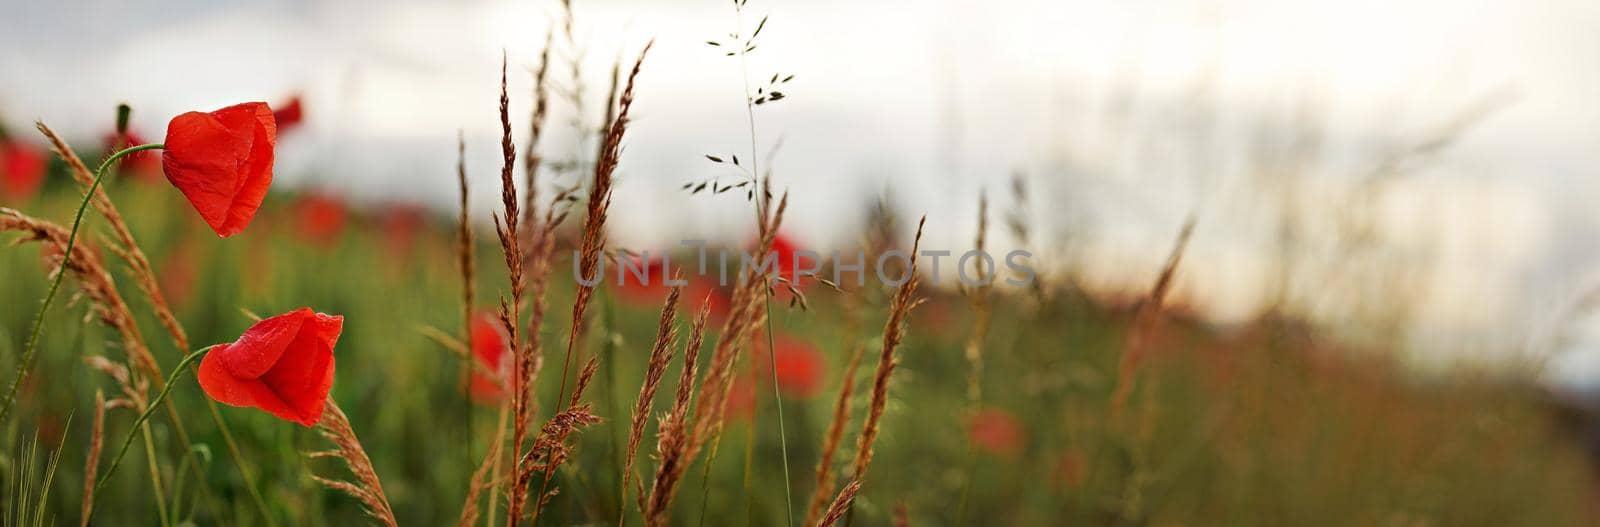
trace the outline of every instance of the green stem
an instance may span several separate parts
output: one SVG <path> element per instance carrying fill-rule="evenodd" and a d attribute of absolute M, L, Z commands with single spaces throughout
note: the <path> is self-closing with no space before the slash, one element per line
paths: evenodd
<path fill-rule="evenodd" d="M 4 423 L 12 408 L 18 388 L 26 376 L 35 356 L 45 314 L 57 293 L 66 273 L 84 215 L 90 201 L 95 194 L 109 167 L 119 159 L 140 151 L 165 148 L 163 144 L 145 144 L 124 149 L 111 154 L 97 169 L 94 178 L 77 210 L 67 243 L 62 253 L 61 264 L 34 320 L 33 326 L 14 380 L 7 392 L 3 405 L 0 405 L 0 423 Z"/>
<path fill-rule="evenodd" d="M 159 465 L 154 449 L 154 440 L 148 422 L 142 422 L 135 430 L 144 436 L 144 448 L 152 485 L 151 490 L 154 495 L 159 519 L 164 527 L 172 525 L 170 521 L 167 507 L 165 503 L 165 497 Z M 130 431 L 129 440 L 133 437 L 134 431 Z"/>
<path fill-rule="evenodd" d="M 786 520 L 788 525 L 793 526 L 793 514 L 786 433 L 786 428 L 782 398 L 780 394 L 776 369 L 777 366 L 771 309 L 771 288 L 763 288 L 766 292 L 765 304 L 768 347 L 769 353 L 769 364 L 772 369 L 772 382 L 774 399 L 776 404 L 779 427 L 782 464 L 784 471 L 784 478 L 786 513 Z"/>
<path fill-rule="evenodd" d="M 624 470 L 623 455 L 623 443 L 616 434 L 622 429 L 617 425 L 624 422 L 619 420 L 609 427 L 608 439 L 611 443 L 611 450 L 613 470 L 622 475 L 618 503 L 618 512 L 617 527 L 624 527 L 626 523 L 626 515 L 629 479 L 631 475 Z M 617 331 L 614 304 L 609 297 L 602 295 L 603 311 L 607 335 L 602 348 L 603 360 L 607 364 L 614 364 L 615 346 L 616 339 L 612 338 Z M 615 368 L 609 366 L 606 370 L 606 388 L 608 409 L 612 415 L 621 415 L 617 406 Z"/>
<path fill-rule="evenodd" d="M 273 516 L 256 486 L 257 482 L 249 470 L 227 424 L 223 419 L 214 400 L 207 397 L 206 401 L 212 417 L 222 436 L 230 456 L 245 483 L 246 488 L 252 500 L 262 515 L 263 519 L 268 527 L 277 527 Z"/>
<path fill-rule="evenodd" d="M 165 399 L 176 385 L 179 378 L 190 364 L 197 360 L 216 346 L 215 345 L 203 348 L 188 355 L 179 363 L 167 380 L 162 390 L 146 407 L 134 424 L 135 429 L 142 426 Z M 104 485 L 114 473 L 128 449 L 135 435 L 134 431 L 131 432 L 125 437 L 112 461 L 96 483 L 96 498 L 99 494 L 98 489 Z"/>
<path fill-rule="evenodd" d="M 753 404 L 750 417 L 751 425 L 747 427 L 747 440 L 744 451 L 743 468 L 743 479 L 741 487 L 743 494 L 745 509 L 746 527 L 753 525 L 754 508 L 753 506 L 756 499 L 756 493 L 752 491 L 752 483 L 754 446 L 757 440 L 757 423 L 759 423 L 759 404 Z"/>
<path fill-rule="evenodd" d="M 719 451 L 721 437 L 721 432 L 719 429 L 711 439 L 712 443 L 710 451 L 707 455 L 707 460 L 703 466 L 701 490 L 701 503 L 698 527 L 704 527 L 706 524 L 706 519 L 708 511 L 709 495 L 709 481 L 712 467 Z M 720 429 L 720 424 L 716 426 Z"/>
<path fill-rule="evenodd" d="M 769 364 L 772 368 L 773 394 L 777 409 L 785 493 L 785 525 L 792 527 L 794 516 L 787 443 L 787 438 L 783 404 L 777 381 L 776 362 L 771 305 L 771 284 L 763 284 L 764 298 L 763 312 L 766 317 L 766 325 L 769 355 Z M 750 156 L 751 170 L 755 179 L 756 209 L 759 223 L 765 224 L 770 204 L 766 198 L 766 189 L 761 183 L 762 176 L 759 170 L 760 161 L 753 108 L 754 104 L 749 89 L 749 79 L 747 55 L 750 47 L 741 43 L 739 55 L 742 79 L 746 101 L 747 124 L 750 142 Z M 737 26 L 742 33 L 742 3 L 735 3 Z M 755 255 L 764 261 L 765 255 Z M 781 274 L 781 261 L 778 265 Z"/>

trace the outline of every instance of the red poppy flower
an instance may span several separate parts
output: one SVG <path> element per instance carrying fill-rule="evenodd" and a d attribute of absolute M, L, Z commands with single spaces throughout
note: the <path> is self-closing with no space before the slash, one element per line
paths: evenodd
<path fill-rule="evenodd" d="M 509 349 L 509 336 L 499 318 L 489 313 L 481 313 L 473 319 L 470 333 L 472 358 L 481 366 L 495 373 L 493 377 L 482 372 L 483 368 L 473 368 L 469 383 L 469 393 L 473 400 L 482 403 L 491 403 L 499 400 L 504 394 L 503 380 L 506 376 L 506 354 Z"/>
<path fill-rule="evenodd" d="M 984 409 L 974 416 L 970 424 L 969 434 L 974 444 L 981 450 L 996 454 L 1013 455 L 1021 449 L 1024 434 L 1021 424 L 1011 415 L 1005 411 L 993 409 Z"/>
<path fill-rule="evenodd" d="M 730 312 L 731 295 L 726 289 L 716 285 L 715 278 L 700 277 L 691 281 L 684 293 L 684 298 L 691 301 L 691 313 L 698 313 L 702 301 L 709 304 L 709 319 L 713 321 L 722 321 Z"/>
<path fill-rule="evenodd" d="M 819 265 L 814 256 L 802 256 L 797 267 L 795 260 L 797 254 L 802 248 L 799 244 L 781 232 L 775 235 L 768 255 L 775 259 L 776 274 L 789 280 L 789 286 L 777 285 L 772 289 L 774 302 L 787 303 L 791 301 L 790 287 L 803 291 L 805 281 L 797 275 L 802 270 L 811 271 Z"/>
<path fill-rule="evenodd" d="M 161 163 L 168 180 L 183 193 L 199 214 L 219 236 L 226 237 L 239 233 L 251 222 L 271 183 L 276 130 L 271 110 L 265 103 L 253 102 L 226 107 L 209 113 L 189 112 L 177 116 L 169 123 Z"/>
<path fill-rule="evenodd" d="M 159 181 L 162 173 L 160 159 L 155 153 L 148 151 L 140 151 L 126 156 L 118 162 L 122 169 L 122 174 L 129 176 L 140 182 L 153 183 Z M 108 133 L 105 138 L 105 147 L 112 152 L 133 146 L 145 144 L 149 142 L 137 132 L 127 131 L 121 134 L 114 132 Z"/>
<path fill-rule="evenodd" d="M 754 414 L 756 402 L 756 385 L 746 376 L 741 375 L 735 378 L 729 389 L 728 399 L 726 401 L 726 417 L 731 420 L 747 420 Z"/>
<path fill-rule="evenodd" d="M 316 313 L 307 307 L 264 319 L 247 329 L 234 343 L 218 345 L 202 359 L 198 376 L 199 383 L 207 394 L 217 401 L 234 406 L 260 408 L 280 418 L 310 427 L 319 422 L 333 381 L 335 364 L 333 349 L 342 330 L 343 316 Z"/>
<path fill-rule="evenodd" d="M 616 291 L 618 298 L 635 305 L 658 306 L 666 296 L 669 288 L 665 283 L 666 277 L 671 275 L 664 275 L 665 263 L 658 259 L 643 260 L 639 257 L 631 257 L 625 266 L 619 261 L 617 272 L 618 276 Z M 642 282 L 634 272 L 641 268 L 645 278 Z"/>
<path fill-rule="evenodd" d="M 286 132 L 299 126 L 303 120 L 303 113 L 301 96 L 297 94 L 290 97 L 285 103 L 278 106 L 273 112 L 273 116 L 279 131 Z"/>
<path fill-rule="evenodd" d="M 346 208 L 343 200 L 331 194 L 319 193 L 306 194 L 300 199 L 295 208 L 300 232 L 305 238 L 325 246 L 337 241 L 344 228 L 346 217 Z"/>
<path fill-rule="evenodd" d="M 769 360 L 776 363 L 776 378 L 779 388 L 790 395 L 802 398 L 812 398 L 819 394 L 822 386 L 823 361 L 821 352 L 817 347 L 806 341 L 780 335 L 774 342 L 773 355 L 776 359 L 769 359 L 766 353 L 760 353 L 756 355 L 763 381 L 770 379 L 773 373 L 766 365 Z M 765 345 L 764 335 L 757 335 L 758 341 Z"/>
<path fill-rule="evenodd" d="M 32 197 L 38 190 L 44 178 L 47 165 L 45 155 L 37 149 L 25 143 L 8 139 L 0 139 L 0 195 L 11 201 L 20 201 Z"/>
<path fill-rule="evenodd" d="M 416 241 L 417 235 L 426 224 L 426 215 L 421 206 L 412 204 L 397 204 L 386 208 L 382 214 L 381 221 L 385 244 L 392 256 L 402 257 L 409 255 Z"/>
<path fill-rule="evenodd" d="M 809 256 L 800 258 L 799 266 L 795 265 L 796 253 L 803 249 L 797 243 L 780 232 L 774 236 L 771 250 L 776 253 L 777 261 L 777 266 L 780 271 L 780 275 L 793 280 L 796 287 L 800 287 L 800 281 L 796 273 L 801 269 L 809 270 L 817 265 L 815 258 Z"/>

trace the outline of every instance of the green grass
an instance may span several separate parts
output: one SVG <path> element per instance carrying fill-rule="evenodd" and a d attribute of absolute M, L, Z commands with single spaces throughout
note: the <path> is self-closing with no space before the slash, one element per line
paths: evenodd
<path fill-rule="evenodd" d="M 904 502 L 914 525 L 952 524 L 968 476 L 967 517 L 998 525 L 1310 525 L 1586 525 L 1597 521 L 1592 464 L 1537 387 L 1511 374 L 1410 375 L 1381 352 L 1351 353 L 1287 321 L 1268 321 L 1223 334 L 1183 321 L 1167 322 L 1126 412 L 1113 416 L 1109 403 L 1131 313 L 1099 306 L 1071 289 L 1038 306 L 1025 292 L 996 296 L 983 378 L 985 406 L 1015 415 L 1024 433 L 1014 453 L 969 452 L 965 426 L 967 362 L 961 353 L 972 313 L 953 292 L 927 290 L 930 303 L 913 312 L 872 469 L 855 507 L 854 525 L 886 525 L 896 504 Z M 275 194 L 245 234 L 218 241 L 170 189 L 116 181 L 108 188 L 159 272 L 181 253 L 194 272 L 190 292 L 173 300 L 195 347 L 231 341 L 252 322 L 240 309 L 268 316 L 304 306 L 347 317 L 338 348 L 334 396 L 348 412 L 403 525 L 452 525 L 496 419 L 494 407 L 464 405 L 458 359 L 415 331 L 425 325 L 459 333 L 460 296 L 449 222 L 441 214 L 407 254 L 390 252 L 372 222 L 354 218 L 343 237 L 326 247 L 301 240 L 285 194 Z M 105 327 L 84 322 L 85 303 L 61 301 L 48 312 L 38 362 L 3 438 L 5 474 L 22 473 L 32 457 L 16 457 L 25 440 L 64 445 L 54 479 L 8 484 L 1 495 L 45 496 L 44 514 L 60 526 L 77 523 L 89 426 L 66 427 L 69 415 L 91 415 L 95 388 L 117 391 L 111 380 L 82 363 L 89 354 L 124 359 Z M 618 303 L 602 288 L 584 350 L 597 354 L 608 337 L 617 344 L 589 396 L 607 421 L 580 434 L 575 459 L 558 473 L 559 496 L 545 509 L 544 525 L 610 524 L 618 511 L 618 444 L 625 440 L 628 415 L 608 415 L 613 397 L 625 409 L 636 395 L 660 306 Z M 703 496 L 698 462 L 674 503 L 675 525 L 697 525 L 702 500 L 712 525 L 783 523 L 782 459 L 769 389 L 757 389 L 756 427 L 737 419 L 726 434 Z M 310 481 L 310 473 L 336 473 L 330 460 L 310 460 L 301 453 L 324 448 L 316 433 L 253 409 L 222 408 L 280 525 L 364 525 L 358 503 Z M 796 502 L 809 496 L 821 437 L 853 338 L 863 341 L 871 358 L 886 314 L 881 293 L 868 291 L 861 333 L 850 335 L 839 293 L 817 288 L 810 311 L 776 310 L 775 332 L 809 338 L 826 352 L 827 382 L 816 399 L 785 398 L 789 452 Z M 150 420 L 173 512 L 198 524 L 262 525 L 192 377 L 185 377 L 170 397 L 198 446 L 209 451 L 203 483 L 187 477 L 169 422 Z M 0 249 L 0 367 L 10 376 L 46 284 L 36 245 Z M 129 460 L 102 489 L 96 518 L 122 525 L 157 524 L 146 465 Z M 562 342 L 571 295 L 570 263 L 560 248 L 544 341 Z M 155 354 L 169 372 L 180 358 L 125 275 L 119 282 Z M 506 288 L 497 246 L 479 245 L 479 298 L 492 299 Z M 60 189 L 20 210 L 59 222 L 69 218 L 74 196 Z M 540 408 L 550 408 L 561 349 L 547 349 Z M 123 408 L 107 413 L 107 449 L 126 434 L 135 414 Z M 860 389 L 840 461 L 848 459 L 867 393 Z M 639 459 L 644 473 L 653 470 L 654 420 Z M 91 212 L 85 220 L 96 246 L 103 221 Z M 670 394 L 677 377 L 674 364 L 660 390 Z M 77 286 L 69 277 L 61 299 L 73 298 Z"/>

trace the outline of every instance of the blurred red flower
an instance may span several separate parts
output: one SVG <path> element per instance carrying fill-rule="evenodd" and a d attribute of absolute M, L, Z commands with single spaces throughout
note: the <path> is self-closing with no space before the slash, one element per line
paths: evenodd
<path fill-rule="evenodd" d="M 499 317 L 486 312 L 474 316 L 470 330 L 470 344 L 472 356 L 479 367 L 474 367 L 469 380 L 469 393 L 473 400 L 482 403 L 494 403 L 504 396 L 502 381 L 506 376 L 506 354 L 509 349 L 509 335 Z M 481 371 L 485 369 L 494 372 L 494 376 L 487 375 Z"/>
<path fill-rule="evenodd" d="M 777 275 L 783 277 L 789 281 L 787 286 L 780 283 L 773 286 L 771 290 L 774 305 L 784 305 L 793 302 L 791 289 L 804 292 L 804 283 L 810 280 L 802 280 L 797 274 L 802 269 L 809 271 L 816 267 L 818 263 L 815 258 L 808 255 L 800 258 L 798 267 L 795 260 L 797 253 L 803 249 L 800 245 L 780 231 L 774 237 L 769 255 L 775 255 Z M 763 264 L 766 260 L 762 260 L 757 265 Z"/>
<path fill-rule="evenodd" d="M 177 116 L 169 123 L 161 162 L 167 179 L 184 194 L 191 204 L 218 236 L 225 237 L 239 233 L 251 222 L 271 183 L 276 131 L 271 109 L 264 103 L 252 102 L 227 107 L 209 113 L 189 112 Z"/>
<path fill-rule="evenodd" d="M 816 258 L 808 256 L 800 257 L 799 266 L 795 265 L 796 254 L 804 249 L 793 240 L 780 231 L 774 237 L 771 251 L 776 253 L 778 270 L 780 275 L 791 280 L 796 289 L 800 289 L 802 281 L 795 275 L 801 269 L 809 270 L 817 266 Z M 780 287 L 780 291 L 784 288 Z"/>
<path fill-rule="evenodd" d="M 280 132 L 286 132 L 298 127 L 303 122 L 303 113 L 302 100 L 300 94 L 295 94 L 273 111 L 273 117 Z"/>
<path fill-rule="evenodd" d="M 234 343 L 217 345 L 202 359 L 198 375 L 199 382 L 205 392 L 215 400 L 232 406 L 260 408 L 280 418 L 310 427 L 319 422 L 333 381 L 335 364 L 333 350 L 342 330 L 343 316 L 316 313 L 307 307 L 264 319 L 250 327 Z"/>
<path fill-rule="evenodd" d="M 313 192 L 302 196 L 296 204 L 295 211 L 299 232 L 304 238 L 325 246 L 332 244 L 343 233 L 347 212 L 343 200 L 332 194 Z"/>
<path fill-rule="evenodd" d="M 669 289 L 663 277 L 664 262 L 658 259 L 645 260 L 637 256 L 631 256 L 626 264 L 618 262 L 617 276 L 603 276 L 608 282 L 617 277 L 615 291 L 619 299 L 632 304 L 649 306 L 658 305 L 663 302 Z M 634 270 L 643 269 L 644 281 L 634 274 Z"/>
<path fill-rule="evenodd" d="M 918 306 L 912 316 L 917 322 L 915 327 L 924 328 L 942 340 L 964 337 L 965 328 L 961 324 L 957 324 L 950 300 L 939 297 L 929 299 Z"/>
<path fill-rule="evenodd" d="M 1081 453 L 1075 448 L 1064 452 L 1058 462 L 1052 479 L 1057 487 L 1071 489 L 1078 488 L 1083 485 L 1086 471 L 1085 462 Z"/>
<path fill-rule="evenodd" d="M 766 366 L 769 361 L 776 363 L 776 377 L 778 386 L 783 392 L 796 397 L 807 399 L 817 396 L 821 391 L 824 366 L 821 350 L 808 341 L 786 336 L 780 336 L 775 339 L 773 349 L 773 358 L 769 359 L 767 354 L 758 352 L 755 356 L 763 382 L 775 374 Z M 765 347 L 764 334 L 754 337 Z"/>
<path fill-rule="evenodd" d="M 1024 437 L 1021 424 L 1010 414 L 1002 410 L 994 409 L 985 409 L 980 411 L 971 420 L 969 433 L 974 445 L 986 452 L 1003 455 L 1014 455 L 1020 451 Z"/>
<path fill-rule="evenodd" d="M 180 309 L 186 305 L 194 290 L 197 254 L 192 238 L 179 243 L 173 250 L 164 257 L 158 275 L 159 285 L 167 300 Z"/>
<path fill-rule="evenodd" d="M 686 287 L 682 297 L 688 302 L 689 312 L 693 316 L 698 314 L 702 302 L 707 303 L 709 310 L 708 319 L 712 321 L 722 321 L 730 312 L 731 295 L 727 289 L 716 285 L 715 278 L 697 277 Z"/>
<path fill-rule="evenodd" d="M 118 162 L 121 168 L 121 174 L 145 183 L 154 183 L 160 181 L 162 177 L 162 170 L 160 158 L 155 153 L 148 151 L 140 151 L 126 156 Z M 105 135 L 104 142 L 108 151 L 114 152 L 125 148 L 150 143 L 145 138 L 136 132 L 129 131 L 122 133 L 112 132 Z"/>
<path fill-rule="evenodd" d="M 742 420 L 749 419 L 754 413 L 756 402 L 756 385 L 746 376 L 741 375 L 736 377 L 729 389 L 729 394 L 726 403 L 726 417 L 731 420 Z"/>
<path fill-rule="evenodd" d="M 66 431 L 66 425 L 60 418 L 48 414 L 39 416 L 34 441 L 45 444 L 51 444 L 60 443 Z"/>
<path fill-rule="evenodd" d="M 414 246 L 418 234 L 426 224 L 426 216 L 424 210 L 418 205 L 403 203 L 389 206 L 384 209 L 381 216 L 381 227 L 383 231 L 385 244 L 391 254 L 398 257 L 408 255 Z"/>
<path fill-rule="evenodd" d="M 10 139 L 0 139 L 0 197 L 4 197 L 9 202 L 23 201 L 30 198 L 37 192 L 43 181 L 47 166 L 47 159 L 42 151 L 26 143 Z"/>

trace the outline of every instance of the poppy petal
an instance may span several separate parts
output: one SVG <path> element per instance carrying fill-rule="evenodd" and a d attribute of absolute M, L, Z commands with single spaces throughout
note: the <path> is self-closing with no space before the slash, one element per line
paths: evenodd
<path fill-rule="evenodd" d="M 224 352 L 229 345 L 224 344 L 215 349 L 202 359 L 198 374 L 199 383 L 208 396 L 222 403 L 238 407 L 254 407 L 263 409 L 281 417 L 289 414 L 287 404 L 264 383 L 256 379 L 240 379 L 229 374 L 219 352 Z"/>
<path fill-rule="evenodd" d="M 307 307 L 264 319 L 247 329 L 234 344 L 225 351 L 214 350 L 210 356 L 220 356 L 226 369 L 232 376 L 248 379 L 254 379 L 262 376 L 278 362 L 288 347 L 293 344 L 307 321 L 313 319 L 314 312 Z"/>
<path fill-rule="evenodd" d="M 169 123 L 162 158 L 163 169 L 169 181 L 182 192 L 203 219 L 220 236 L 226 237 L 241 232 L 253 217 L 270 184 L 276 131 L 270 108 L 259 102 L 232 106 L 208 113 L 190 112 L 179 115 Z"/>
<path fill-rule="evenodd" d="M 224 230 L 234 233 L 241 232 L 249 223 L 266 194 L 271 182 L 271 169 L 274 159 L 276 127 L 272 111 L 265 104 L 255 103 L 234 106 L 217 111 L 218 117 L 232 128 L 251 130 L 250 147 L 246 157 L 240 165 L 240 179 L 229 207 Z"/>
<path fill-rule="evenodd" d="M 471 350 L 475 361 L 484 368 L 473 368 L 469 383 L 469 392 L 475 401 L 486 403 L 496 401 L 505 394 L 501 382 L 509 365 L 505 363 L 509 337 L 503 325 L 496 316 L 488 313 L 479 313 L 472 321 L 470 337 Z M 482 373 L 483 369 L 495 372 L 495 376 Z"/>
<path fill-rule="evenodd" d="M 482 374 L 474 372 L 471 376 L 469 384 L 469 393 L 473 400 L 480 403 L 491 403 L 500 400 L 504 395 L 504 390 L 497 380 Z"/>
<path fill-rule="evenodd" d="M 344 318 L 342 315 L 331 315 L 313 312 L 313 317 L 310 322 L 318 337 L 330 350 L 335 346 L 342 331 L 342 325 Z M 303 309 L 310 311 L 308 307 Z"/>
<path fill-rule="evenodd" d="M 302 331 L 291 348 L 260 380 L 273 391 L 286 406 L 284 413 L 272 412 L 282 418 L 310 426 L 314 425 L 320 418 L 333 381 L 334 363 L 331 343 L 325 340 L 316 331 Z"/>
<path fill-rule="evenodd" d="M 307 307 L 264 319 L 245 331 L 236 342 L 215 347 L 202 361 L 199 373 L 200 384 L 209 396 L 225 404 L 259 408 L 280 418 L 307 426 L 313 426 L 320 421 L 334 378 L 334 347 L 342 330 L 343 316 L 316 313 Z"/>

